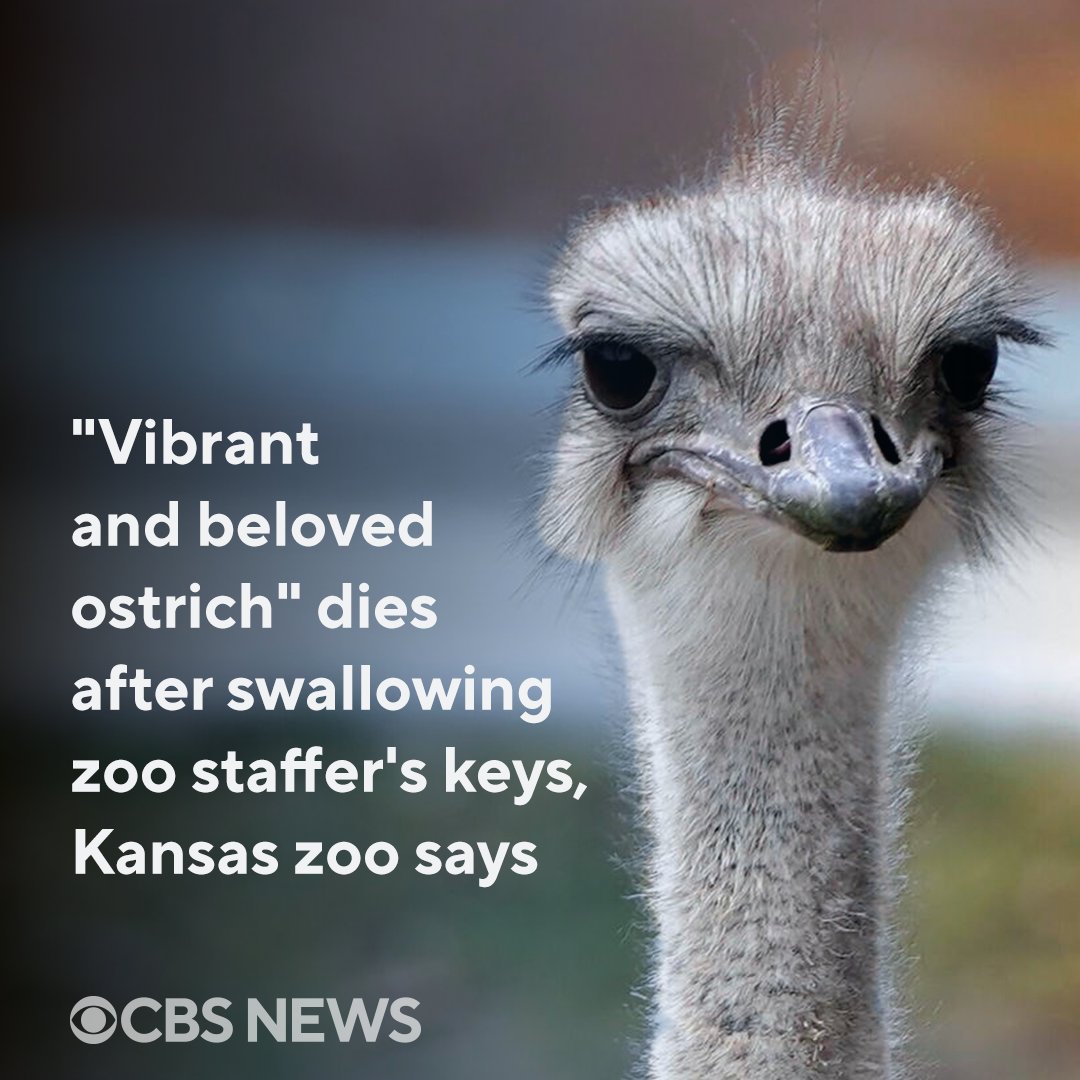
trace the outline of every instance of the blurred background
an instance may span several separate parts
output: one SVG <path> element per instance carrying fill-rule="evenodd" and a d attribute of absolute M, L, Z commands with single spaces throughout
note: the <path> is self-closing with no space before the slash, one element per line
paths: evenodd
<path fill-rule="evenodd" d="M 1080 10 L 1074 0 L 753 0 L 356 2 L 59 0 L 5 6 L 3 348 L 19 435 L 10 462 L 4 675 L 10 970 L 15 988 L 14 1075 L 60 1077 L 618 1078 L 640 1038 L 644 932 L 635 903 L 633 816 L 627 800 L 623 687 L 599 590 L 541 563 L 529 520 L 564 375 L 528 369 L 555 333 L 536 302 L 550 254 L 568 220 L 604 200 L 694 175 L 722 145 L 764 70 L 784 81 L 808 61 L 819 38 L 849 99 L 850 157 L 904 183 L 942 174 L 984 200 L 1036 274 L 1056 352 L 1006 358 L 1002 372 L 1025 407 L 1032 540 L 1005 565 L 958 588 L 928 674 L 930 725 L 910 830 L 911 882 L 904 919 L 912 944 L 919 1052 L 944 1080 L 1080 1077 L 1080 341 Z M 569 756 L 591 788 L 580 805 L 542 797 L 520 810 L 497 798 L 68 795 L 72 757 L 191 760 L 226 752 L 277 758 L 293 745 L 324 744 L 328 757 L 378 757 L 389 743 L 422 757 L 450 742 L 484 757 Z M 371 662 L 387 672 L 546 674 L 556 679 L 554 715 L 536 728 L 499 717 L 350 716 L 74 715 L 70 681 L 121 660 L 161 674 L 319 674 L 345 662 Z M 404 850 L 421 839 L 534 839 L 541 871 L 485 889 L 447 878 L 72 879 L 71 835 L 77 825 L 145 839 L 389 839 Z M 84 996 L 418 996 L 425 1035 L 414 1045 L 81 1046 L 66 1028 L 71 1003 Z M 68 540 L 76 512 L 157 511 L 171 498 L 244 514 L 287 498 L 291 510 L 406 513 L 433 499 L 437 539 L 431 551 L 75 551 Z M 305 607 L 267 633 L 76 631 L 67 614 L 76 595 L 202 584 L 204 592 L 300 579 L 308 596 L 365 579 L 375 592 L 438 596 L 436 630 L 353 635 L 319 629 Z M 322 433 L 318 469 L 114 468 L 99 443 L 70 438 L 72 417 L 170 417 L 189 429 L 292 429 L 307 419 Z"/>

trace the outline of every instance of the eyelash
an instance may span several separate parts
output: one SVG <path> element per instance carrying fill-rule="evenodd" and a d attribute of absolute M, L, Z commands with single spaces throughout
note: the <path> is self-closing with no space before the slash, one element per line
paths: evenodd
<path fill-rule="evenodd" d="M 609 345 L 625 344 L 634 347 L 638 347 L 632 338 L 618 336 L 610 334 L 599 334 L 591 333 L 570 334 L 560 340 L 546 350 L 536 362 L 534 366 L 537 370 L 574 363 L 584 350 Z"/>

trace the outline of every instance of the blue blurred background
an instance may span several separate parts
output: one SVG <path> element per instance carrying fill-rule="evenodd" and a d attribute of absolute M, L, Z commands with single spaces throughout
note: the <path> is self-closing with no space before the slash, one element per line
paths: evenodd
<path fill-rule="evenodd" d="M 566 375 L 530 367 L 556 333 L 539 303 L 546 265 L 566 221 L 599 201 L 695 172 L 724 140 L 764 66 L 785 78 L 808 58 L 820 29 L 802 2 L 537 4 L 189 3 L 19 5 L 7 40 L 8 132 L 3 338 L 21 437 L 10 484 L 13 542 L 4 664 L 14 837 L 13 954 L 26 1045 L 14 1075 L 148 1076 L 618 1077 L 634 1055 L 645 944 L 635 904 L 633 817 L 626 799 L 625 706 L 610 629 L 596 582 L 543 560 L 530 521 Z M 1070 2 L 825 5 L 818 16 L 828 52 L 849 97 L 850 155 L 908 179 L 944 173 L 989 203 L 1036 272 L 1056 352 L 1006 357 L 1002 374 L 1025 407 L 1032 540 L 1004 565 L 958 587 L 926 673 L 931 727 L 911 833 L 912 885 L 905 918 L 921 970 L 913 986 L 923 1054 L 950 1080 L 1080 1076 L 1080 479 L 1080 187 L 1080 15 Z M 324 743 L 330 756 L 377 756 L 391 742 L 424 756 L 449 741 L 485 756 L 570 756 L 591 784 L 586 805 L 540 799 L 520 810 L 497 799 L 135 796 L 76 799 L 67 792 L 70 757 L 280 756 L 289 746 Z M 361 659 L 391 673 L 551 675 L 556 684 L 554 715 L 535 729 L 499 716 L 265 716 L 72 714 L 69 682 L 119 660 L 168 674 L 318 674 Z M 444 879 L 71 880 L 70 835 L 77 824 L 154 838 L 360 836 L 408 845 L 424 838 L 536 839 L 541 872 L 488 890 Z M 412 1047 L 80 1047 L 65 1029 L 69 1003 L 84 995 L 414 994 L 424 1002 L 425 1036 Z M 78 511 L 153 511 L 203 498 L 238 516 L 286 498 L 292 511 L 406 513 L 433 499 L 437 537 L 432 550 L 74 551 L 68 537 Z M 263 633 L 77 631 L 67 614 L 76 595 L 141 589 L 227 591 L 244 579 L 263 589 L 300 579 L 308 597 L 363 579 L 377 592 L 436 595 L 440 622 L 433 631 L 335 632 L 319 629 L 306 605 Z M 70 438 L 71 417 L 171 416 L 188 429 L 292 429 L 308 419 L 321 435 L 317 469 L 115 468 L 100 445 Z"/>

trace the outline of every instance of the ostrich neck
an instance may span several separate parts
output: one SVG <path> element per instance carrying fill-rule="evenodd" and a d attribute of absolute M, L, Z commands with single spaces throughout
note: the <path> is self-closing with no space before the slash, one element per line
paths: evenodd
<path fill-rule="evenodd" d="M 672 592 L 702 597 L 703 588 L 635 588 L 613 575 L 610 590 L 624 648 L 635 708 L 647 824 L 652 836 L 649 894 L 657 929 L 657 1016 L 650 1070 L 652 1080 L 796 1080 L 827 1075 L 841 1080 L 866 1080 L 890 1076 L 881 978 L 884 736 L 879 720 L 885 659 L 897 628 L 879 606 L 863 611 L 842 600 L 843 590 L 810 595 L 764 587 L 765 596 L 727 603 L 717 596 L 690 612 L 671 605 Z"/>

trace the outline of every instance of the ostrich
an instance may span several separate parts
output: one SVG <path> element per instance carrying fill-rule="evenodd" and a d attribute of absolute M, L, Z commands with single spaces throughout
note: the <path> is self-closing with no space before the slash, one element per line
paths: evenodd
<path fill-rule="evenodd" d="M 552 549 L 602 566 L 629 683 L 648 848 L 645 890 L 655 932 L 653 1033 L 643 1071 L 653 1080 L 890 1080 L 906 1074 L 890 966 L 889 912 L 898 868 L 892 835 L 904 785 L 888 715 L 901 631 L 954 557 L 990 552 L 1016 515 L 1010 504 L 1011 430 L 994 377 L 1000 342 L 1040 343 L 1025 283 L 978 210 L 943 186 L 891 193 L 838 167 L 834 141 L 793 130 L 781 109 L 756 127 L 716 176 L 697 188 L 623 204 L 593 215 L 574 229 L 551 275 L 549 297 L 565 336 L 552 355 L 575 362 L 577 371 L 540 513 L 541 534 Z"/>

